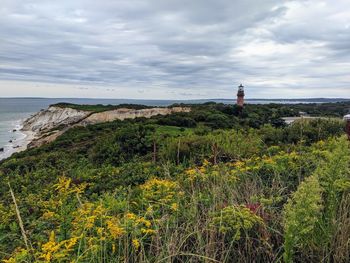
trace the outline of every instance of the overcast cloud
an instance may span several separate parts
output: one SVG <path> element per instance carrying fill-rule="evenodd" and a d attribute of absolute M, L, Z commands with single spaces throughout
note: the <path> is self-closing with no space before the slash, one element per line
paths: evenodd
<path fill-rule="evenodd" d="M 186 98 L 229 98 L 235 95 L 237 85 L 242 82 L 246 87 L 247 97 L 254 98 L 346 97 L 350 97 L 350 0 L 305 0 L 292 1 L 270 0 L 76 0 L 43 1 L 35 0 L 0 0 L 0 96 L 90 97 L 133 98 Z"/>

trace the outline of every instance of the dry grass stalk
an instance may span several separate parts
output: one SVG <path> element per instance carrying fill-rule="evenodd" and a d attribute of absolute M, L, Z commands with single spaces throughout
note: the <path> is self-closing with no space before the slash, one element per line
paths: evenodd
<path fill-rule="evenodd" d="M 24 242 L 26 247 L 29 252 L 30 250 L 28 239 L 26 235 L 23 223 L 18 206 L 16 200 L 14 193 L 9 182 L 8 181 L 8 185 L 10 190 L 11 197 L 12 197 L 16 212 L 17 217 L 19 222 L 19 224 L 21 231 Z"/>

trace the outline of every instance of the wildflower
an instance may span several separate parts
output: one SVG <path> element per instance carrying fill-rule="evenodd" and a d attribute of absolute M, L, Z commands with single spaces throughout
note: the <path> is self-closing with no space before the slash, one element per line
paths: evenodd
<path fill-rule="evenodd" d="M 155 211 L 153 211 L 153 206 L 151 205 L 149 206 L 148 206 L 146 210 L 147 214 L 151 214 Z"/>
<path fill-rule="evenodd" d="M 80 185 L 76 187 L 75 191 L 78 195 L 79 194 L 83 193 L 86 188 L 88 185 L 87 183 L 84 183 L 80 184 Z"/>
<path fill-rule="evenodd" d="M 275 162 L 272 158 L 268 158 L 263 161 L 267 164 L 271 164 L 271 165 L 275 164 Z"/>
<path fill-rule="evenodd" d="M 213 177 L 218 177 L 220 175 L 218 171 L 213 171 L 212 174 Z"/>
<path fill-rule="evenodd" d="M 148 235 L 152 235 L 156 234 L 156 231 L 152 229 L 149 229 L 141 228 L 141 233 Z"/>
<path fill-rule="evenodd" d="M 133 247 L 134 245 L 135 250 L 138 250 L 140 246 L 140 243 L 138 239 L 133 239 L 132 241 Z"/>
<path fill-rule="evenodd" d="M 122 236 L 125 232 L 123 228 L 119 227 L 116 223 L 111 220 L 108 220 L 107 223 L 107 227 L 111 235 L 114 239 L 116 239 Z"/>
<path fill-rule="evenodd" d="M 128 219 L 135 220 L 136 219 L 136 215 L 132 213 L 127 213 L 126 216 Z"/>
<path fill-rule="evenodd" d="M 85 227 L 88 229 L 94 228 L 93 227 L 95 222 L 96 216 L 90 216 L 86 218 L 86 223 Z"/>
<path fill-rule="evenodd" d="M 140 218 L 136 220 L 137 223 L 141 223 L 145 225 L 145 226 L 149 228 L 151 226 L 151 222 L 143 217 Z"/>
<path fill-rule="evenodd" d="M 176 203 L 172 203 L 171 205 L 171 209 L 174 211 L 178 211 L 178 204 Z"/>
<path fill-rule="evenodd" d="M 144 200 L 153 205 L 156 209 L 160 207 L 161 206 L 165 205 L 169 207 L 175 200 L 178 196 L 179 188 L 180 188 L 178 183 L 168 180 L 163 180 L 155 178 L 151 179 L 144 184 L 140 186 L 141 189 L 143 193 Z"/>
<path fill-rule="evenodd" d="M 234 163 L 234 166 L 238 168 L 242 167 L 246 164 L 245 163 L 241 161 L 238 161 Z"/>
<path fill-rule="evenodd" d="M 58 190 L 60 192 L 65 192 L 69 187 L 71 182 L 71 178 L 62 177 L 58 179 L 60 180 L 59 181 L 58 183 L 54 185 L 56 190 Z"/>
<path fill-rule="evenodd" d="M 49 219 L 54 217 L 55 213 L 50 211 L 46 211 L 43 215 L 43 217 L 42 215 L 43 219 Z"/>
<path fill-rule="evenodd" d="M 100 227 L 98 227 L 97 230 L 98 235 L 102 236 L 104 231 L 104 228 Z"/>
<path fill-rule="evenodd" d="M 7 259 L 3 259 L 1 262 L 6 263 L 16 263 L 23 260 L 24 263 L 24 261 L 23 259 L 27 258 L 29 254 L 27 250 L 22 248 L 16 248 L 15 251 L 14 256 Z"/>
<path fill-rule="evenodd" d="M 57 190 L 60 194 L 67 195 L 73 193 L 80 194 L 84 191 L 88 184 L 87 183 L 83 183 L 78 186 L 72 187 L 71 185 L 72 179 L 70 178 L 64 177 L 60 177 L 58 183 L 54 185 L 56 191 Z"/>
<path fill-rule="evenodd" d="M 53 254 L 57 252 L 60 246 L 55 241 L 55 234 L 53 230 L 50 235 L 49 241 L 46 243 L 42 245 L 42 249 L 43 253 L 40 258 L 43 258 L 45 261 L 50 262 L 53 256 Z"/>
<path fill-rule="evenodd" d="M 188 169 L 188 171 L 187 169 L 185 173 L 190 176 L 194 175 L 198 172 L 194 169 Z"/>
<path fill-rule="evenodd" d="M 219 232 L 223 234 L 230 234 L 234 241 L 238 241 L 241 237 L 241 233 L 251 230 L 254 226 L 263 224 L 263 219 L 257 215 L 252 212 L 249 208 L 242 206 L 230 206 L 223 208 L 220 212 L 216 214 L 212 220 L 212 225 L 217 227 Z"/>
<path fill-rule="evenodd" d="M 64 242 L 64 245 L 66 250 L 70 250 L 76 245 L 78 238 L 79 237 L 74 237 Z"/>
<path fill-rule="evenodd" d="M 205 167 L 210 165 L 210 162 L 206 159 L 204 159 L 203 164 L 204 168 Z"/>

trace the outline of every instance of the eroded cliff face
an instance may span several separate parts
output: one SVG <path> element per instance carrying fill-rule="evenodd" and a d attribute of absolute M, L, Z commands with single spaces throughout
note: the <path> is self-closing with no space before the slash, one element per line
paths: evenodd
<path fill-rule="evenodd" d="M 22 131 L 29 131 L 34 133 L 34 140 L 30 143 L 28 147 L 37 147 L 55 140 L 59 136 L 72 127 L 106 122 L 110 122 L 116 120 L 132 119 L 140 117 L 150 118 L 157 115 L 166 115 L 178 112 L 189 112 L 192 110 L 188 107 L 158 108 L 154 108 L 137 110 L 124 108 L 108 111 L 98 113 L 94 113 L 89 111 L 76 110 L 71 108 L 64 108 L 51 106 L 47 109 L 39 112 L 26 120 L 23 124 Z"/>
<path fill-rule="evenodd" d="M 43 134 L 51 130 L 55 129 L 61 125 L 66 126 L 72 125 L 79 122 L 88 116 L 92 114 L 91 112 L 87 111 L 81 111 L 69 108 L 64 108 L 51 106 L 47 109 L 39 112 L 34 115 L 26 120 L 23 124 L 23 131 L 32 131 L 38 134 Z"/>
<path fill-rule="evenodd" d="M 168 115 L 177 112 L 189 112 L 191 108 L 181 107 L 174 107 L 172 108 L 154 108 L 137 110 L 124 108 L 116 109 L 118 110 L 107 111 L 99 113 L 95 113 L 82 120 L 81 124 L 86 125 L 90 124 L 94 124 L 104 122 L 108 122 L 116 120 L 132 119 L 140 117 L 149 118 L 153 116 L 160 115 Z"/>

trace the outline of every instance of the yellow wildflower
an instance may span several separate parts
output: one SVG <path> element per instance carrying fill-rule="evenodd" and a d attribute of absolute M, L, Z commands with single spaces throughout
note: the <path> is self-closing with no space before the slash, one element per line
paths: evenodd
<path fill-rule="evenodd" d="M 65 192 L 69 187 L 71 182 L 71 178 L 61 177 L 60 178 L 58 183 L 54 185 L 56 190 L 58 190 L 60 192 Z"/>
<path fill-rule="evenodd" d="M 140 246 L 140 243 L 138 239 L 133 239 L 132 241 L 133 247 L 134 245 L 135 250 L 138 250 Z"/>
<path fill-rule="evenodd" d="M 156 231 L 152 229 L 149 229 L 141 228 L 141 233 L 148 235 L 151 235 L 156 234 Z"/>
<path fill-rule="evenodd" d="M 146 211 L 148 214 L 152 214 L 154 211 L 153 210 L 153 206 L 151 205 L 147 207 Z"/>
<path fill-rule="evenodd" d="M 98 227 L 97 230 L 98 235 L 102 236 L 103 232 L 104 232 L 104 228 L 100 227 Z"/>
<path fill-rule="evenodd" d="M 172 203 L 171 205 L 171 209 L 174 211 L 178 211 L 178 204 L 176 203 Z"/>
<path fill-rule="evenodd" d="M 78 237 L 75 237 L 71 238 L 68 240 L 62 242 L 64 245 L 66 250 L 70 251 L 76 244 L 78 239 Z"/>
<path fill-rule="evenodd" d="M 27 261 L 24 259 L 27 258 L 29 254 L 27 249 L 21 248 L 16 248 L 14 251 L 14 252 L 13 256 L 7 259 L 4 259 L 0 262 L 7 263 L 14 263 Z"/>
<path fill-rule="evenodd" d="M 43 217 L 42 215 L 43 219 L 49 219 L 53 217 L 54 217 L 55 213 L 50 211 L 46 211 L 43 215 Z"/>
<path fill-rule="evenodd" d="M 136 215 L 132 213 L 127 213 L 126 216 L 128 219 L 135 220 L 136 219 Z"/>
<path fill-rule="evenodd" d="M 203 166 L 199 168 L 199 170 L 201 173 L 205 173 L 206 171 L 205 166 L 204 168 Z"/>
<path fill-rule="evenodd" d="M 57 252 L 60 246 L 55 241 L 55 234 L 53 230 L 50 235 L 49 241 L 46 243 L 42 245 L 42 249 L 43 253 L 40 258 L 43 258 L 45 261 L 50 262 L 54 253 Z"/>
<path fill-rule="evenodd" d="M 242 167 L 246 164 L 245 163 L 241 161 L 236 161 L 238 162 L 234 163 L 234 166 L 238 168 Z"/>
<path fill-rule="evenodd" d="M 145 225 L 145 226 L 149 228 L 151 226 L 151 222 L 143 217 L 140 218 L 136 220 L 137 223 L 141 223 Z"/>
<path fill-rule="evenodd" d="M 275 164 L 275 162 L 272 158 L 268 158 L 264 160 L 265 163 L 270 164 Z"/>
<path fill-rule="evenodd" d="M 210 165 L 210 163 L 206 158 L 203 162 L 203 166 L 205 167 Z"/>
<path fill-rule="evenodd" d="M 161 202 L 166 203 L 174 198 L 179 189 L 179 186 L 177 182 L 174 182 L 169 180 L 165 180 L 154 178 L 155 179 L 151 179 L 144 184 L 140 186 L 141 190 L 143 190 L 143 197 L 147 200 L 151 202 L 157 203 L 157 204 Z"/>
<path fill-rule="evenodd" d="M 187 170 L 186 170 L 185 174 L 186 172 L 186 174 L 191 176 L 196 174 L 198 172 L 194 169 L 189 169 Z"/>
<path fill-rule="evenodd" d="M 111 235 L 114 239 L 116 239 L 120 237 L 125 233 L 124 229 L 117 225 L 116 222 L 111 221 L 113 220 L 108 220 L 107 223 L 107 227 Z"/>

